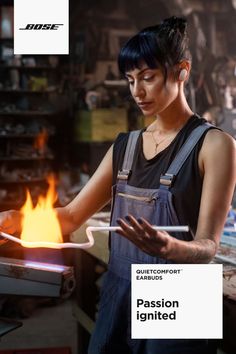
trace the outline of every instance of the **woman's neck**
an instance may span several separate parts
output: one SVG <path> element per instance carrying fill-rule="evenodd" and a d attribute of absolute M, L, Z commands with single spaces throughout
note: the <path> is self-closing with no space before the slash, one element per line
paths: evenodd
<path fill-rule="evenodd" d="M 159 113 L 156 117 L 155 125 L 156 129 L 163 133 L 167 132 L 171 130 L 180 130 L 188 120 L 194 113 L 190 108 L 187 102 L 188 101 L 184 102 L 179 102 L 175 104 L 174 103 L 164 111 Z"/>

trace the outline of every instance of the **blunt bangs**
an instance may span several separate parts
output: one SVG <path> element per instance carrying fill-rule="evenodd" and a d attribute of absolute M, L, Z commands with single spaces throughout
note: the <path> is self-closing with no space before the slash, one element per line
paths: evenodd
<path fill-rule="evenodd" d="M 121 50 L 118 59 L 118 66 L 120 71 L 124 76 L 126 72 L 136 69 L 135 68 L 141 69 L 142 63 L 146 63 L 149 68 L 153 69 L 163 67 L 162 63 L 158 62 L 158 57 L 161 56 L 160 49 L 158 45 L 157 40 L 154 33 L 140 32 L 130 39 L 124 46 Z"/>

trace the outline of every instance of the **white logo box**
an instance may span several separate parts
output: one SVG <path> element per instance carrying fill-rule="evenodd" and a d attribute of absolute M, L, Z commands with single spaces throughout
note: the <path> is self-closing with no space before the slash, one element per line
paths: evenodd
<path fill-rule="evenodd" d="M 19 55 L 24 54 L 32 55 L 30 54 L 69 54 L 69 0 L 14 0 L 14 53 Z"/>

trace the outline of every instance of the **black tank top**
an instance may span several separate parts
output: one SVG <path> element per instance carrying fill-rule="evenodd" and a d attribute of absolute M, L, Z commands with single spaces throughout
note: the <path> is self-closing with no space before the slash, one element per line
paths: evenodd
<path fill-rule="evenodd" d="M 194 128 L 206 122 L 206 120 L 195 115 L 192 115 L 168 147 L 163 150 L 151 159 L 147 160 L 144 156 L 143 151 L 142 133 L 138 138 L 130 177 L 128 183 L 130 185 L 141 188 L 154 189 L 159 188 L 159 180 L 161 175 L 167 171 L 168 167 L 173 160 L 176 154 Z M 198 163 L 198 156 L 205 136 L 207 132 L 205 132 L 193 150 L 181 169 L 171 189 L 173 196 L 173 201 L 179 220 L 182 225 L 189 225 L 191 231 L 195 234 L 196 230 L 199 211 L 202 187 L 202 179 L 200 175 Z M 120 133 L 115 141 L 113 151 L 113 184 L 115 184 L 118 172 L 122 167 L 124 155 L 128 139 L 129 133 Z"/>

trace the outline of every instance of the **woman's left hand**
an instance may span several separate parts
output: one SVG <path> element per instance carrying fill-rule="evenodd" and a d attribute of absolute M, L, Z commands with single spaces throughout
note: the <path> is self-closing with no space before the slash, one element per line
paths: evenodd
<path fill-rule="evenodd" d="M 163 258 L 167 258 L 170 251 L 171 246 L 174 239 L 165 231 L 158 231 L 154 229 L 150 223 L 143 218 L 137 219 L 131 215 L 127 215 L 125 218 L 129 223 L 120 218 L 116 220 L 121 229 L 116 232 L 126 238 L 133 243 L 144 252 L 152 256 L 159 256 Z"/>

